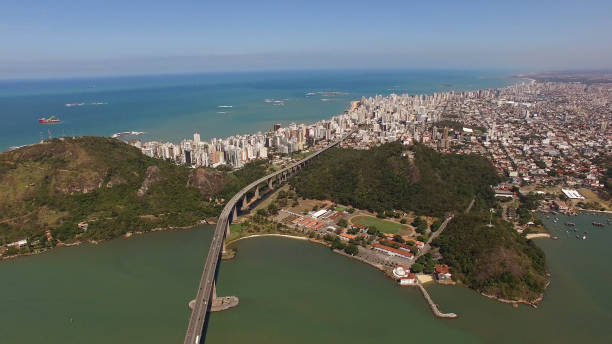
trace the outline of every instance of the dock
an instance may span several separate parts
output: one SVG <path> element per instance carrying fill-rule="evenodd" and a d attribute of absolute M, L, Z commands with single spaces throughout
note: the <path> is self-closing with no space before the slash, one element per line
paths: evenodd
<path fill-rule="evenodd" d="M 453 313 L 443 313 L 439 310 L 437 306 L 433 301 L 426 289 L 424 288 L 422 284 L 418 283 L 417 285 L 421 291 L 425 298 L 429 304 L 432 311 L 436 317 L 443 318 L 458 318 L 457 314 Z"/>

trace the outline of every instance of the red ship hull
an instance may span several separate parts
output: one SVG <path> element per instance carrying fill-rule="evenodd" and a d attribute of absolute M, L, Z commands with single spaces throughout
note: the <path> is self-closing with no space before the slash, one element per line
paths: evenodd
<path fill-rule="evenodd" d="M 43 119 L 39 119 L 39 123 L 44 124 L 49 124 L 58 123 L 61 121 L 56 119 L 51 120 Z"/>

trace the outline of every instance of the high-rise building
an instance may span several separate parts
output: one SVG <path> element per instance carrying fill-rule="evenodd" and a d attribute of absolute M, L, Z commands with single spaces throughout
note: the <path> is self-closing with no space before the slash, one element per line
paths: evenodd
<path fill-rule="evenodd" d="M 194 143 L 194 147 L 197 147 L 199 145 L 200 141 L 200 134 L 198 133 L 194 133 L 193 138 Z"/>

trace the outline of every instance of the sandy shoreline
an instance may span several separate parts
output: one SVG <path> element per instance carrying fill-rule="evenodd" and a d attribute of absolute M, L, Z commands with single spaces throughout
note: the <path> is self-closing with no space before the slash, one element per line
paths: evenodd
<path fill-rule="evenodd" d="M 544 238 L 551 238 L 552 236 L 548 233 L 531 233 L 526 235 L 526 239 Z"/>

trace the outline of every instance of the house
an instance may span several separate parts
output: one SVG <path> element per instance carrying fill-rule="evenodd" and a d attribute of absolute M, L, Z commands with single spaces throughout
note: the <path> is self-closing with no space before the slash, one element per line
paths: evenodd
<path fill-rule="evenodd" d="M 414 273 L 410 273 L 405 277 L 400 278 L 399 283 L 401 285 L 416 285 L 417 283 L 417 279 L 415 274 Z"/>
<path fill-rule="evenodd" d="M 442 265 L 437 265 L 435 266 L 436 276 L 437 279 L 443 281 L 450 280 L 452 276 L 449 269 L 448 265 L 444 264 Z"/>
<path fill-rule="evenodd" d="M 379 244 L 380 243 L 387 246 L 397 245 L 399 249 L 400 249 L 411 252 L 413 249 L 418 251 L 418 249 L 417 247 L 393 241 L 385 240 L 379 240 Z"/>
<path fill-rule="evenodd" d="M 8 247 L 13 247 L 17 248 L 22 247 L 27 245 L 28 241 L 25 239 L 23 239 L 21 240 L 7 244 Z"/>
<path fill-rule="evenodd" d="M 558 211 L 565 211 L 569 208 L 565 202 L 557 200 L 554 200 L 553 203 L 553 207 Z"/>
<path fill-rule="evenodd" d="M 421 249 L 424 247 L 425 243 L 422 242 L 411 238 L 403 237 L 403 238 L 406 242 L 407 243 L 411 243 L 418 248 Z"/>
<path fill-rule="evenodd" d="M 355 229 L 359 230 L 360 233 L 367 234 L 367 226 L 362 225 L 358 224 L 351 224 L 351 226 L 354 230 Z"/>
<path fill-rule="evenodd" d="M 339 236 L 340 239 L 345 241 L 349 241 L 355 239 L 356 237 L 357 236 L 346 233 L 341 233 Z"/>
<path fill-rule="evenodd" d="M 325 214 L 327 211 L 327 209 L 322 209 L 316 212 L 311 215 L 314 218 L 318 218 Z"/>
<path fill-rule="evenodd" d="M 404 258 L 412 260 L 414 256 L 415 255 L 411 252 L 406 251 L 385 246 L 377 243 L 373 243 L 375 244 L 372 244 L 372 248 L 377 251 L 384 253 L 390 256 L 395 256 Z"/>

